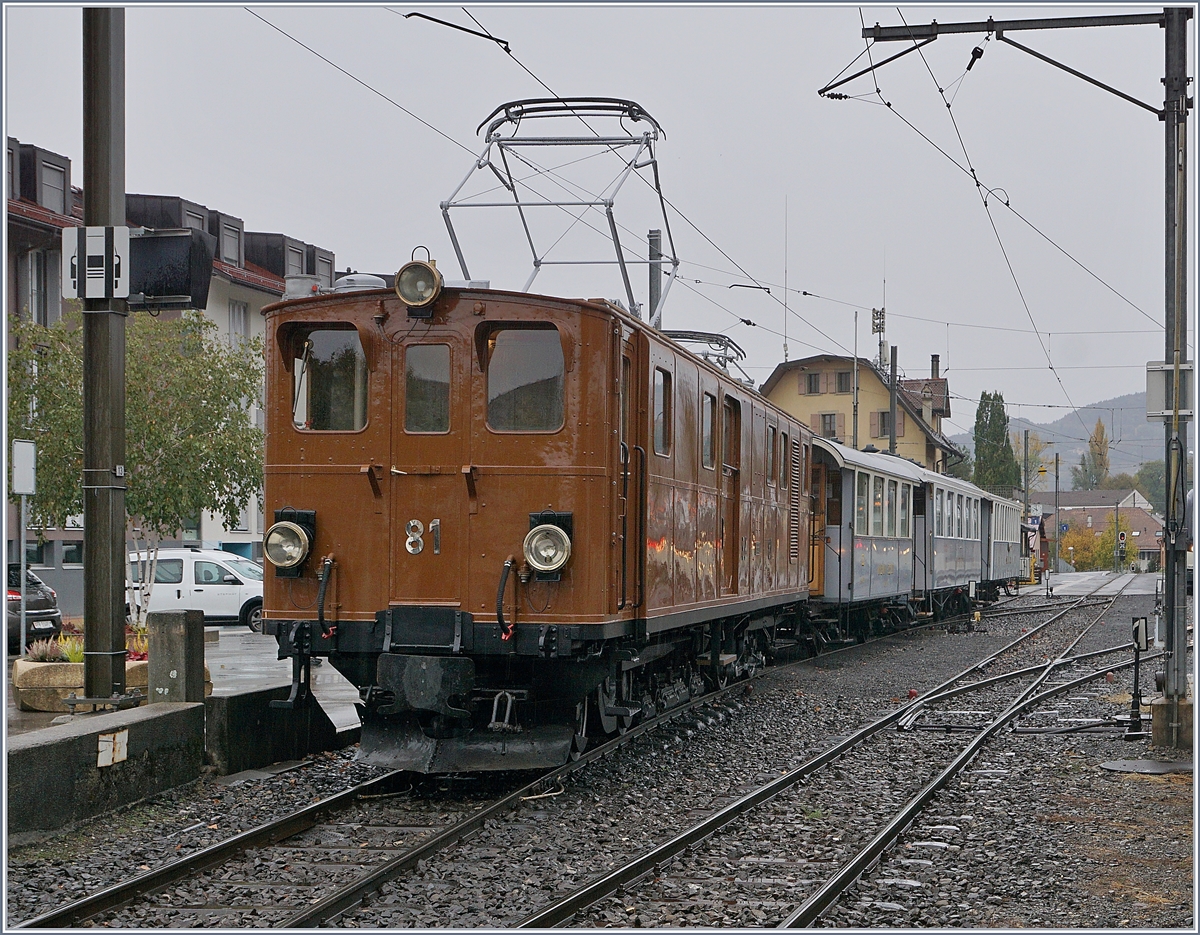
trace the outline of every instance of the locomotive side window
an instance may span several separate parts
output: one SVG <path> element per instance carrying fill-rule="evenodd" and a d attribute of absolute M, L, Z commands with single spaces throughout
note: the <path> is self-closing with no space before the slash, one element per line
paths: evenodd
<path fill-rule="evenodd" d="M 789 456 L 790 452 L 789 443 L 789 437 L 787 433 L 781 433 L 780 452 L 780 477 L 779 481 L 781 489 L 786 489 L 789 482 Z"/>
<path fill-rule="evenodd" d="M 879 476 L 872 476 L 873 483 L 871 535 L 882 536 L 884 531 L 883 522 L 884 477 Z"/>
<path fill-rule="evenodd" d="M 890 537 L 895 537 L 897 533 L 898 489 L 898 482 L 890 479 L 887 482 L 887 502 L 886 535 Z"/>
<path fill-rule="evenodd" d="M 863 472 L 858 472 L 856 481 L 857 485 L 856 492 L 855 515 L 855 531 L 857 535 L 864 536 L 868 534 L 867 504 L 869 494 L 870 479 L 869 475 Z"/>
<path fill-rule="evenodd" d="M 944 497 L 944 491 L 940 488 L 935 491 L 935 534 L 941 537 L 944 533 L 944 507 L 943 503 Z"/>
<path fill-rule="evenodd" d="M 670 454 L 672 420 L 671 389 L 671 374 L 660 368 L 655 368 L 654 376 L 653 423 L 653 446 L 656 454 L 666 456 Z"/>
<path fill-rule="evenodd" d="M 411 433 L 444 433 L 450 429 L 450 349 L 448 345 L 410 345 L 405 351 L 405 431 Z"/>
<path fill-rule="evenodd" d="M 365 356 L 357 331 L 351 326 L 335 329 L 310 331 L 298 345 L 293 368 L 294 390 L 293 423 L 301 431 L 357 431 L 366 427 L 368 376 Z"/>
<path fill-rule="evenodd" d="M 902 484 L 900 488 L 898 535 L 901 538 L 908 538 L 910 526 L 910 506 L 909 502 L 911 493 L 911 488 L 909 484 Z"/>
<path fill-rule="evenodd" d="M 564 356 L 559 332 L 554 326 L 532 327 L 499 327 L 487 336 L 487 425 L 494 430 L 512 432 L 553 432 L 561 428 L 564 420 Z"/>
<path fill-rule="evenodd" d="M 711 394 L 704 392 L 701 430 L 702 462 L 703 467 L 711 470 L 715 467 L 716 410 L 716 398 Z"/>

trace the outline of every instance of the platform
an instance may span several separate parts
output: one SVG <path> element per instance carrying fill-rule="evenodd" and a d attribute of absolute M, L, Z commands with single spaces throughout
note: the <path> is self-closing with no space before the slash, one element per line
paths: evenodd
<path fill-rule="evenodd" d="M 1049 578 L 1056 597 L 1078 597 L 1090 594 L 1095 590 L 1095 597 L 1110 597 L 1120 593 L 1122 588 L 1128 585 L 1123 592 L 1123 596 L 1154 595 L 1161 575 L 1154 573 L 1127 573 L 1119 574 L 1103 571 L 1051 574 Z M 1024 596 L 1045 592 L 1046 584 L 1044 580 L 1035 585 L 1022 586 L 1021 592 Z"/>

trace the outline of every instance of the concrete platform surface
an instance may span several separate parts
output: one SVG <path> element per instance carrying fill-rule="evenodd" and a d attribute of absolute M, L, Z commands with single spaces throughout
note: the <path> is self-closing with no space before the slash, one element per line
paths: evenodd
<path fill-rule="evenodd" d="M 231 625 L 219 628 L 206 628 L 205 659 L 212 680 L 214 696 L 228 696 L 291 684 L 291 660 L 278 660 L 275 637 L 251 632 L 243 627 Z M 358 690 L 327 662 L 312 669 L 312 692 L 338 731 L 358 727 L 359 719 L 355 704 L 359 699 Z M 70 719 L 71 715 L 18 711 L 11 689 L 12 656 L 7 656 L 6 668 L 7 728 L 9 736 L 49 727 L 59 718 Z M 76 721 L 96 716 L 90 713 L 75 716 Z M 215 633 L 219 636 L 214 642 L 211 637 Z"/>
<path fill-rule="evenodd" d="M 1049 575 L 1050 583 L 1056 597 L 1080 597 L 1094 592 L 1096 597 L 1111 597 L 1121 592 L 1123 586 L 1123 596 L 1155 595 L 1156 583 L 1161 580 L 1161 575 L 1154 573 L 1135 574 L 1131 573 L 1117 574 L 1106 571 L 1093 571 L 1056 574 Z M 1044 581 L 1035 586 L 1021 587 L 1022 595 L 1030 595 L 1045 591 L 1046 585 Z"/>

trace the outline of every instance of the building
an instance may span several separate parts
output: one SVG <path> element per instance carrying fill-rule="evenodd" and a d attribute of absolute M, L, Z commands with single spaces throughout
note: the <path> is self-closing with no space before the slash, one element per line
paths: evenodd
<path fill-rule="evenodd" d="M 315 275 L 325 288 L 332 285 L 336 260 L 333 252 L 282 234 L 247 231 L 242 219 L 177 196 L 126 194 L 127 224 L 132 228 L 164 229 L 199 228 L 218 238 L 206 308 L 201 310 L 231 342 L 264 336 L 265 328 L 261 308 L 283 297 L 286 276 L 296 273 Z M 8 210 L 7 309 L 49 326 L 61 319 L 61 230 L 82 225 L 83 191 L 71 185 L 71 159 L 9 137 L 8 144 L 7 206 Z M 81 519 L 64 530 L 42 530 L 43 543 L 27 533 L 26 549 L 32 569 L 59 592 L 59 605 L 68 616 L 82 614 L 83 533 Z M 250 502 L 235 528 L 226 530 L 220 517 L 205 513 L 173 543 L 223 549 L 259 559 L 265 522 L 260 503 Z M 7 535 L 9 560 L 17 560 L 18 511 L 10 509 Z M 252 403 L 248 416 L 263 426 L 264 414 Z M 164 317 L 181 313 L 163 311 Z"/>
<path fill-rule="evenodd" d="M 890 379 L 865 358 L 858 358 L 858 431 L 855 439 L 853 414 L 854 392 L 854 358 L 824 354 L 779 364 L 761 387 L 761 392 L 775 404 L 809 424 L 815 433 L 863 450 L 869 445 L 887 451 L 890 439 Z M 896 431 L 896 453 L 935 471 L 943 472 L 965 456 L 941 430 L 941 420 L 951 414 L 947 379 L 939 375 L 939 356 L 933 354 L 930 377 L 898 380 Z"/>
<path fill-rule="evenodd" d="M 1062 511 L 1082 510 L 1111 513 L 1115 507 L 1123 511 L 1135 507 L 1153 512 L 1153 505 L 1145 496 L 1135 489 L 1116 490 L 1096 489 L 1076 491 L 1060 491 L 1058 495 L 1058 507 Z"/>
<path fill-rule="evenodd" d="M 1051 517 L 1055 528 L 1061 529 L 1061 524 L 1067 524 L 1073 531 L 1091 530 L 1096 537 L 1101 537 L 1116 515 L 1129 531 L 1126 547 L 1127 563 L 1136 562 L 1140 571 L 1157 571 L 1161 566 L 1161 552 L 1163 540 L 1163 520 L 1152 512 L 1152 506 L 1146 498 L 1135 490 L 1096 490 L 1059 492 L 1059 514 Z"/>

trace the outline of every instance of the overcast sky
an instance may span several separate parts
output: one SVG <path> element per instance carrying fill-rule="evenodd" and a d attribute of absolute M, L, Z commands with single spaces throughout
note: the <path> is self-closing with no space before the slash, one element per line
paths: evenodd
<path fill-rule="evenodd" d="M 828 101 L 815 93 L 865 51 L 859 13 L 868 25 L 1135 12 L 1154 7 L 581 6 L 466 6 L 487 30 L 511 43 L 512 58 L 493 42 L 398 13 L 417 11 L 477 29 L 462 6 L 252 6 L 278 32 L 242 7 L 129 7 L 127 14 L 127 190 L 178 195 L 244 219 L 247 229 L 282 232 L 335 251 L 339 270 L 392 271 L 425 244 L 450 278 L 461 278 L 439 208 L 471 168 L 478 123 L 504 101 L 547 95 L 538 78 L 557 95 L 625 97 L 639 102 L 666 131 L 656 150 L 681 272 L 665 308 L 664 327 L 725 331 L 748 351 L 747 371 L 760 383 L 783 358 L 785 268 L 790 289 L 789 357 L 853 348 L 856 305 L 860 355 L 874 355 L 869 308 L 887 304 L 887 335 L 907 376 L 922 376 L 937 352 L 954 394 L 951 432 L 970 429 L 981 390 L 1001 390 L 1012 414 L 1047 423 L 1075 406 L 1145 389 L 1144 362 L 1163 358 L 1163 126 L 1154 115 L 991 38 L 949 35 L 877 71 L 883 105 L 869 75 L 839 89 L 856 99 Z M 75 184 L 82 181 L 81 14 L 79 8 L 5 6 L 5 112 L 8 135 L 71 157 Z M 1162 106 L 1163 32 L 1156 25 L 1020 33 L 1017 40 L 1156 107 Z M 511 209 L 459 211 L 469 272 L 499 288 L 521 288 L 532 267 L 517 218 Z M 625 295 L 615 267 L 556 268 L 541 273 L 532 290 L 562 295 Z M 614 207 L 628 249 L 645 256 L 644 232 L 661 224 L 645 184 L 630 179 Z M 527 182 L 543 196 L 561 197 L 563 178 L 596 191 L 621 168 L 611 153 Z M 590 214 L 551 251 L 548 258 L 611 258 L 602 215 Z M 537 232 L 543 251 L 571 224 L 563 211 L 540 209 Z M 972 180 L 951 160 L 974 169 L 993 194 L 986 210 Z M 544 168 L 584 154 L 535 153 Z M 904 48 L 902 42 L 872 48 L 875 62 Z M 738 266 L 772 292 L 727 288 L 751 281 Z M 633 276 L 639 300 L 645 297 L 645 266 Z M 977 44 L 986 53 L 968 74 L 964 70 Z M 1195 308 L 1194 268 L 1189 271 L 1189 308 Z M 320 60 L 325 56 L 379 94 Z M 1197 244 L 1193 210 L 1188 245 Z"/>

